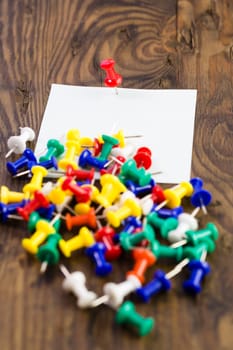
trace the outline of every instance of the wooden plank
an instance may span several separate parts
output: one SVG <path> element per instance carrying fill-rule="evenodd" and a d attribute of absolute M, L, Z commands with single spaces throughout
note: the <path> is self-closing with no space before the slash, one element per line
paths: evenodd
<path fill-rule="evenodd" d="M 1 258 L 0 273 L 0 330 L 1 348 L 8 350 L 72 349 L 77 347 L 83 349 L 150 349 L 156 347 L 163 349 L 231 349 L 233 344 L 232 331 L 232 252 L 233 238 L 232 234 L 233 220 L 231 215 L 233 200 L 232 182 L 233 178 L 233 144 L 232 140 L 233 82 L 232 74 L 233 6 L 228 0 L 204 1 L 170 0 L 166 1 L 140 0 L 99 1 L 95 0 L 8 1 L 2 0 L 0 4 L 0 113 L 2 120 L 0 132 L 0 142 L 2 161 L 7 151 L 6 141 L 12 135 L 18 134 L 19 126 L 31 126 L 38 133 L 43 112 L 46 105 L 51 83 L 102 86 L 104 76 L 98 65 L 101 59 L 112 56 L 116 59 L 118 69 L 124 77 L 123 86 L 135 88 L 198 88 L 198 96 L 193 154 L 193 176 L 200 176 L 213 195 L 213 204 L 208 207 L 208 216 L 201 219 L 202 225 L 211 220 L 219 227 L 220 235 L 216 250 L 208 259 L 213 271 L 205 281 L 203 292 L 195 299 L 187 297 L 182 290 L 182 281 L 189 275 L 185 273 L 174 279 L 171 293 L 159 296 L 146 305 L 137 303 L 137 309 L 142 315 L 156 317 L 155 331 L 142 339 L 114 324 L 114 312 L 106 307 L 84 311 L 77 309 L 75 298 L 65 294 L 61 288 L 62 276 L 57 267 L 49 269 L 44 276 L 39 276 L 40 263 L 24 252 L 21 246 L 21 239 L 29 234 L 24 224 L 12 221 L 8 224 L 1 224 L 0 254 Z M 79 269 L 87 274 L 89 287 L 101 295 L 103 283 L 107 282 L 94 276 L 92 263 L 84 256 L 76 253 L 71 260 L 61 259 L 72 271 Z M 1 184 L 20 191 L 25 181 L 10 179 L 3 165 L 0 170 Z M 124 279 L 125 273 L 133 264 L 129 258 L 122 268 L 114 264 L 114 272 L 109 280 L 120 282 Z M 160 266 L 168 271 L 170 266 L 162 262 Z"/>

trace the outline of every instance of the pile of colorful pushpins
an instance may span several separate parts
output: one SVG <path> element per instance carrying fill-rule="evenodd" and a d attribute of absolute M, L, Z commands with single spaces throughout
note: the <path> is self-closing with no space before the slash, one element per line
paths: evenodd
<path fill-rule="evenodd" d="M 193 178 L 166 189 L 157 184 L 150 169 L 153 155 L 148 147 L 138 147 L 131 141 L 127 141 L 122 129 L 112 135 L 102 134 L 93 139 L 87 136 L 82 136 L 79 129 L 71 129 L 67 132 L 64 146 L 57 138 L 48 140 L 44 153 L 37 158 L 32 150 L 25 144 L 36 136 L 31 128 L 20 128 L 22 134 L 10 138 L 8 144 L 9 150 L 7 158 L 14 153 L 20 156 L 14 161 L 7 160 L 6 167 L 9 174 L 16 178 L 24 176 L 28 181 L 23 187 L 21 192 L 16 192 L 1 185 L 0 198 L 0 218 L 3 223 L 13 220 L 24 220 L 27 230 L 21 244 L 26 253 L 33 255 L 40 263 L 40 273 L 44 273 L 52 265 L 56 265 L 65 277 L 62 286 L 65 291 L 73 293 L 76 297 L 78 308 L 96 308 L 104 304 L 115 310 L 115 322 L 133 330 L 138 335 L 143 336 L 153 331 L 155 323 L 155 319 L 138 314 L 134 303 L 130 299 L 131 294 L 140 302 L 147 303 L 159 293 L 171 290 L 171 279 L 187 268 L 190 276 L 182 284 L 184 292 L 195 295 L 202 291 L 204 278 L 210 273 L 210 267 L 206 259 L 208 255 L 214 252 L 219 233 L 214 223 L 210 222 L 204 227 L 199 227 L 198 214 L 205 215 L 212 198 L 210 192 L 203 188 L 202 178 Z M 69 272 L 65 265 L 61 263 L 61 257 L 71 259 L 74 252 L 84 253 L 92 261 L 94 273 L 100 277 L 111 276 L 114 261 L 122 262 L 124 255 L 129 255 L 132 260 L 132 268 L 121 283 L 109 282 L 104 284 L 102 296 L 88 289 L 88 281 L 82 271 Z M 106 60 L 100 66 L 108 72 L 105 84 L 112 87 L 118 86 L 123 79 L 113 71 L 113 63 Z M 175 264 L 168 272 L 156 268 L 157 261 L 167 258 Z M 193 211 L 185 212 L 183 199 L 190 201 Z M 147 273 L 149 269 L 153 271 L 153 278 L 149 281 Z M 66 232 L 61 232 L 61 223 L 64 219 Z M 72 237 L 65 239 L 67 231 Z"/>

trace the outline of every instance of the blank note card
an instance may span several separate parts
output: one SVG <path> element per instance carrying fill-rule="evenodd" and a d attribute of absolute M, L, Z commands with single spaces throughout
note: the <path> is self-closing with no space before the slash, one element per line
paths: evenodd
<path fill-rule="evenodd" d="M 48 139 L 55 138 L 65 142 L 66 132 L 73 128 L 79 129 L 81 136 L 95 137 L 102 134 L 107 134 L 111 135 L 121 129 L 124 131 L 124 135 L 144 135 L 140 138 L 126 139 L 138 147 L 145 146 L 150 148 L 152 152 L 152 165 L 149 171 L 154 172 L 162 171 L 162 173 L 154 177 L 157 183 L 177 183 L 190 180 L 196 101 L 197 90 L 150 90 L 118 88 L 118 94 L 116 94 L 115 89 L 102 87 L 87 87 L 52 84 L 50 93 L 38 137 L 35 151 L 38 155 L 41 151 L 45 150 Z"/>

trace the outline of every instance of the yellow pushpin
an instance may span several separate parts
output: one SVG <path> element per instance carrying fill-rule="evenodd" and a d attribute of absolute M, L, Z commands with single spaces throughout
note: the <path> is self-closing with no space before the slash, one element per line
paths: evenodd
<path fill-rule="evenodd" d="M 66 151 L 63 158 L 59 160 L 58 165 L 60 169 L 66 170 L 67 166 L 70 165 L 75 169 L 79 168 L 78 167 L 76 160 L 76 156 L 80 153 L 81 149 L 80 140 L 80 133 L 78 129 L 71 129 L 67 132 L 66 137 L 66 144 L 65 142 L 66 147 Z"/>
<path fill-rule="evenodd" d="M 131 198 L 128 198 L 124 203 L 122 207 L 115 211 L 111 211 L 111 210 L 106 213 L 106 217 L 108 222 L 114 227 L 118 227 L 121 225 L 121 221 L 125 219 L 129 216 L 140 217 L 142 214 L 142 210 L 140 206 L 137 201 Z"/>
<path fill-rule="evenodd" d="M 32 167 L 31 171 L 33 175 L 30 182 L 23 187 L 23 192 L 27 194 L 28 192 L 31 195 L 36 191 L 41 189 L 42 188 L 42 184 L 43 178 L 44 177 L 47 175 L 47 169 L 41 166 L 40 166 L 37 165 Z"/>
<path fill-rule="evenodd" d="M 62 239 L 59 242 L 59 247 L 62 252 L 66 257 L 70 257 L 72 252 L 79 249 L 93 245 L 95 242 L 92 232 L 85 226 L 84 226 L 79 230 L 79 234 L 66 241 Z"/>
<path fill-rule="evenodd" d="M 1 202 L 5 204 L 12 203 L 16 203 L 21 202 L 24 198 L 25 200 L 25 194 L 20 192 L 10 191 L 8 187 L 6 186 L 1 186 L 0 195 L 0 202 Z"/>
<path fill-rule="evenodd" d="M 36 230 L 33 235 L 29 238 L 24 238 L 22 241 L 22 245 L 25 250 L 32 254 L 36 254 L 40 245 L 43 243 L 49 234 L 55 233 L 55 229 L 52 225 L 52 224 L 45 220 L 39 220 L 36 224 Z"/>
<path fill-rule="evenodd" d="M 172 209 L 177 207 L 181 205 L 181 201 L 184 196 L 190 197 L 192 194 L 194 189 L 190 182 L 185 182 L 185 181 L 169 189 L 165 189 L 163 192 L 166 199 L 166 200 L 159 204 L 155 209 L 156 211 L 160 209 L 166 205 L 168 207 Z"/>

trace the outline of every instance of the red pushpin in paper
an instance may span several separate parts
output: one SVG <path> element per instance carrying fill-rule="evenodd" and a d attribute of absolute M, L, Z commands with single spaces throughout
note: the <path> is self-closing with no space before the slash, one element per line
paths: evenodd
<path fill-rule="evenodd" d="M 122 84 L 122 77 L 120 74 L 116 73 L 114 69 L 115 61 L 111 58 L 110 58 L 102 61 L 100 65 L 101 68 L 106 71 L 106 75 L 107 73 L 105 80 L 104 79 L 105 86 L 110 87 L 115 87 L 116 91 L 116 93 L 118 93 L 116 87 Z"/>

